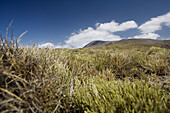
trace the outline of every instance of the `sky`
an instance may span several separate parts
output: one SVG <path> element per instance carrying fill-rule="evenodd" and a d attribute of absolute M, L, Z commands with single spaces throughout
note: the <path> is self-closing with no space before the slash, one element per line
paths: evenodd
<path fill-rule="evenodd" d="M 5 36 L 6 29 L 11 21 L 13 21 L 11 29 L 13 29 L 15 38 L 19 37 L 23 32 L 28 31 L 21 39 L 20 44 L 24 46 L 34 43 L 41 48 L 45 47 L 58 48 L 81 48 L 90 42 L 95 40 L 114 41 L 119 41 L 117 40 L 136 38 L 136 39 L 143 38 L 151 39 L 166 40 L 170 39 L 170 0 L 0 0 L 0 33 Z"/>

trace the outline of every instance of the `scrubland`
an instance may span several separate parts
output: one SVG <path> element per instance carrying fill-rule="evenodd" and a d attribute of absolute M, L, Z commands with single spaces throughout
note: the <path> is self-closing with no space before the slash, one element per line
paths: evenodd
<path fill-rule="evenodd" d="M 18 41 L 1 37 L 0 52 L 0 112 L 21 112 L 25 113 L 30 112 L 44 112 L 53 113 L 58 112 L 65 113 L 69 112 L 102 113 L 118 113 L 139 112 L 143 113 L 156 112 L 162 113 L 166 112 L 170 112 L 170 77 L 170 50 L 165 48 L 146 46 L 131 46 L 128 44 L 122 44 L 113 46 L 73 49 L 51 49 L 47 48 L 41 49 L 34 47 L 18 47 Z"/>

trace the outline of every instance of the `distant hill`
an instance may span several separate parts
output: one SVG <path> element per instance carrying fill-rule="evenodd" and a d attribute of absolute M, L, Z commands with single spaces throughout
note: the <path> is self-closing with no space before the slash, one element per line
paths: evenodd
<path fill-rule="evenodd" d="M 122 39 L 124 40 L 116 41 L 101 41 L 99 40 L 90 42 L 90 43 L 84 46 L 84 48 L 91 47 L 107 46 L 112 46 L 120 44 L 129 44 L 129 46 L 131 45 L 135 46 L 133 45 L 138 46 L 138 45 L 141 46 L 146 46 L 144 45 L 149 46 L 157 46 L 165 48 L 170 48 L 170 40 L 161 40 L 145 39 Z"/>

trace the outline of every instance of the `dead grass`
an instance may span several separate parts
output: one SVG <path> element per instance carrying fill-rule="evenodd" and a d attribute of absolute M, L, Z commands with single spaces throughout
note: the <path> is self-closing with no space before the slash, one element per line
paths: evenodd
<path fill-rule="evenodd" d="M 170 95 L 169 91 L 170 59 L 170 54 L 169 49 L 165 49 L 157 47 L 127 46 L 120 45 L 103 47 L 88 48 L 69 50 L 71 49 L 39 49 L 35 47 L 30 48 L 28 47 L 18 47 L 18 41 L 12 39 L 8 41 L 8 28 L 5 39 L 1 35 L 0 56 L 0 112 L 67 112 L 102 112 L 100 113 L 109 112 L 107 113 L 116 112 L 169 112 L 169 107 Z"/>

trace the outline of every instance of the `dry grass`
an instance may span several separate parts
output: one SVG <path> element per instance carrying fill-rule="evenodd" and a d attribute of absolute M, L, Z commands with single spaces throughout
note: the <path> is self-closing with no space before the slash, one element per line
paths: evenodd
<path fill-rule="evenodd" d="M 26 47 L 18 47 L 18 41 L 12 39 L 8 42 L 7 33 L 5 39 L 1 37 L 0 54 L 0 112 L 65 112 L 102 112 L 100 113 L 109 112 L 107 113 L 116 112 L 169 112 L 170 104 L 169 82 L 170 68 L 170 54 L 169 49 L 165 49 L 157 47 L 127 46 L 121 45 L 101 47 L 78 49 L 71 50 L 69 49 L 40 49 L 33 47 L 32 48 Z"/>

